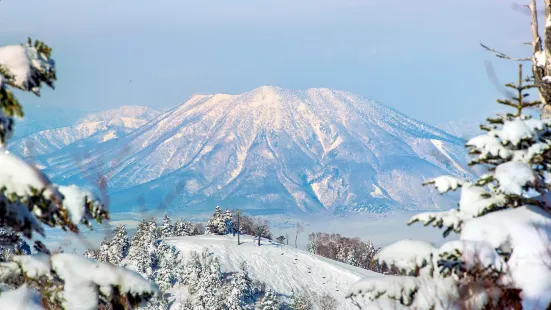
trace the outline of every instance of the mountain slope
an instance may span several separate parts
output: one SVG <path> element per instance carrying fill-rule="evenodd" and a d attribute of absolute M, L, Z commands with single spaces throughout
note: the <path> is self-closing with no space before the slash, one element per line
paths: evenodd
<path fill-rule="evenodd" d="M 474 137 L 478 135 L 486 133 L 480 129 L 480 124 L 484 122 L 470 121 L 460 120 L 458 121 L 452 121 L 438 125 L 437 127 L 449 133 L 467 140 Z"/>
<path fill-rule="evenodd" d="M 237 238 L 228 235 L 222 236 L 205 235 L 203 236 L 175 237 L 166 239 L 168 243 L 177 247 L 184 258 L 188 257 L 191 251 L 201 252 L 206 248 L 220 259 L 221 270 L 225 273 L 237 271 L 242 261 L 246 262 L 251 279 L 264 282 L 268 287 L 285 296 L 291 296 L 293 292 L 306 289 L 322 294 L 326 293 L 336 298 L 339 304 L 338 309 L 351 309 L 355 307 L 345 296 L 352 284 L 363 278 L 380 276 L 379 274 L 338 262 L 291 247 L 283 245 L 262 239 L 261 246 L 257 246 L 255 240 L 249 236 L 241 236 L 241 245 L 237 246 Z M 174 290 L 173 295 L 178 296 L 178 292 Z"/>
<path fill-rule="evenodd" d="M 75 124 L 58 128 L 41 130 L 24 137 L 15 140 L 9 144 L 10 150 L 27 157 L 33 157 L 47 155 L 55 152 L 77 143 L 80 147 L 103 142 L 113 139 L 122 137 L 133 130 L 142 126 L 160 113 L 149 107 L 135 106 L 123 106 L 121 108 L 90 114 L 82 118 Z"/>
<path fill-rule="evenodd" d="M 293 211 L 321 212 L 355 211 L 386 212 L 394 209 L 431 208 L 448 200 L 421 187 L 422 180 L 442 174 L 469 174 L 462 140 L 430 126 L 412 119 L 382 104 L 345 92 L 326 89 L 313 89 L 298 91 L 265 86 L 239 95 L 224 94 L 195 96 L 120 139 L 90 146 L 85 159 L 75 163 L 74 155 L 57 155 L 46 158 L 47 172 L 60 182 L 82 183 L 91 175 L 99 173 L 107 178 L 115 207 L 134 207 L 139 199 L 147 206 L 157 206 L 164 197 L 171 197 L 171 207 L 183 209 L 190 212 L 220 204 L 228 207 L 239 206 L 246 209 L 261 209 L 266 213 L 279 213 Z"/>

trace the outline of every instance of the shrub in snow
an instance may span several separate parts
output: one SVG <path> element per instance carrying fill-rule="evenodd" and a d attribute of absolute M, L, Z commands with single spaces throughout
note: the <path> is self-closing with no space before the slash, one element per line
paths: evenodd
<path fill-rule="evenodd" d="M 488 133 L 469 140 L 466 145 L 473 158 L 471 165 L 482 165 L 488 172 L 475 181 L 460 180 L 450 176 L 440 177 L 425 183 L 434 185 L 441 193 L 461 189 L 459 207 L 448 211 L 423 213 L 414 216 L 409 223 L 420 222 L 444 229 L 444 235 L 454 232 L 459 234 L 459 240 L 449 241 L 438 248 L 424 242 L 408 240 L 400 241 L 381 250 L 376 257 L 377 261 L 395 266 L 401 270 L 403 275 L 374 277 L 359 282 L 351 288 L 349 298 L 361 296 L 375 302 L 372 308 L 393 306 L 420 309 L 458 309 L 511 308 L 519 301 L 523 309 L 546 309 L 551 303 L 551 214 L 551 205 L 548 176 L 551 169 L 551 120 L 538 120 L 523 114 L 525 108 L 538 105 L 538 101 L 527 101 L 525 91 L 535 86 L 524 83 L 521 67 L 518 84 L 506 84 L 518 92 L 512 100 L 499 100 L 498 102 L 514 108 L 515 112 L 488 119 L 489 125 L 480 126 Z"/>
<path fill-rule="evenodd" d="M 27 44 L 0 47 L 0 227 L 14 234 L 21 234 L 31 241 L 34 233 L 45 235 L 44 224 L 74 233 L 79 233 L 79 223 L 91 227 L 91 221 L 101 222 L 108 218 L 108 213 L 92 193 L 74 186 L 59 186 L 50 182 L 47 176 L 30 164 L 7 151 L 5 147 L 13 132 L 14 117 L 23 117 L 23 109 L 11 89 L 15 88 L 24 91 L 31 92 L 38 96 L 43 85 L 52 87 L 56 78 L 55 63 L 51 57 L 51 49 L 42 42 L 29 40 Z M 126 308 L 142 303 L 156 294 L 156 287 L 131 271 L 71 254 L 51 254 L 40 241 L 35 241 L 35 249 L 47 253 L 34 255 L 12 255 L 25 254 L 24 243 L 17 249 L 19 241 L 15 241 L 15 253 L 9 253 L 10 262 L 0 262 L 0 282 L 18 286 L 16 290 L 3 291 L 0 295 L 0 309 L 41 309 L 45 307 L 55 309 L 97 309 L 101 303 L 107 303 Z"/>

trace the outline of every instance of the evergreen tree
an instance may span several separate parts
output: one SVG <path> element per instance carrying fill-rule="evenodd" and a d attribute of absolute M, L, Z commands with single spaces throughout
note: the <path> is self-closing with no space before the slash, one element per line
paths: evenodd
<path fill-rule="evenodd" d="M 100 243 L 100 244 L 97 255 L 96 260 L 102 262 L 108 262 L 109 254 L 109 241 L 105 239 Z"/>
<path fill-rule="evenodd" d="M 198 309 L 223 309 L 223 300 L 221 295 L 222 281 L 222 275 L 218 258 L 216 256 L 209 254 L 206 250 L 201 253 L 202 270 L 194 296 L 194 306 Z"/>
<path fill-rule="evenodd" d="M 221 209 L 218 205 L 210 219 L 207 224 L 207 229 L 206 233 L 211 234 L 216 234 L 221 235 L 231 233 L 232 225 L 233 227 L 232 220 L 232 214 L 228 209 L 224 214 Z"/>
<path fill-rule="evenodd" d="M 158 261 L 157 267 L 154 278 L 156 284 L 158 285 L 162 292 L 166 292 L 168 289 L 172 288 L 176 281 L 176 276 L 175 271 L 180 264 L 180 257 L 179 253 L 174 246 L 172 246 L 161 240 L 157 240 L 155 244 L 155 255 Z"/>
<path fill-rule="evenodd" d="M 230 285 L 230 291 L 226 303 L 229 310 L 234 310 L 249 309 L 248 305 L 254 301 L 254 295 L 253 282 L 249 277 L 246 263 L 243 261 L 240 265 L 240 269 L 235 273 L 233 274 Z"/>
<path fill-rule="evenodd" d="M 160 237 L 160 231 L 154 219 L 147 221 L 143 220 L 138 226 L 136 232 L 132 238 L 126 261 L 127 266 L 147 278 L 152 279 L 154 271 L 156 267 L 156 259 L 154 253 L 154 241 Z"/>
<path fill-rule="evenodd" d="M 353 266 L 357 266 L 357 265 L 356 255 L 354 249 L 350 249 L 347 255 L 346 262 L 348 264 Z"/>
<path fill-rule="evenodd" d="M 307 251 L 311 253 L 316 254 L 317 243 L 316 242 L 316 235 L 315 233 L 311 233 L 308 237 L 309 241 L 307 248 Z"/>
<path fill-rule="evenodd" d="M 198 283 L 201 277 L 203 267 L 201 264 L 200 256 L 196 251 L 191 252 L 182 269 L 182 273 L 177 273 L 176 278 L 177 282 L 185 284 L 188 288 L 190 294 L 194 294 L 198 286 Z"/>
<path fill-rule="evenodd" d="M 163 223 L 161 227 L 161 236 L 164 238 L 170 237 L 175 235 L 175 228 L 167 214 L 165 214 L 163 219 Z"/>
<path fill-rule="evenodd" d="M 441 193 L 461 189 L 458 208 L 447 211 L 422 213 L 413 217 L 409 223 L 420 222 L 444 229 L 444 237 L 453 232 L 459 234 L 459 240 L 448 241 L 438 248 L 425 242 L 410 240 L 403 240 L 387 246 L 377 254 L 378 261 L 399 268 L 404 276 L 385 276 L 358 284 L 351 289 L 351 297 L 361 295 L 373 301 L 380 299 L 393 300 L 397 307 L 444 309 L 454 308 L 465 309 L 545 309 L 550 306 L 551 296 L 547 288 L 551 286 L 551 278 L 549 242 L 551 238 L 551 194 L 549 184 L 549 173 L 551 169 L 551 120 L 537 120 L 524 113 L 527 108 L 539 105 L 538 101 L 528 101 L 526 91 L 535 86 L 530 84 L 530 79 L 524 79 L 520 66 L 518 82 L 505 85 L 517 91 L 513 98 L 498 100 L 498 103 L 514 108 L 514 112 L 488 119 L 488 124 L 480 126 L 488 133 L 470 139 L 466 145 L 473 158 L 470 165 L 479 165 L 488 171 L 476 180 L 465 180 L 450 176 L 443 176 L 424 182 L 433 186 Z M 393 292 L 400 292 L 398 298 Z"/>
<path fill-rule="evenodd" d="M 174 235 L 177 236 L 191 236 L 198 235 L 199 233 L 196 226 L 192 223 L 187 221 L 184 221 L 183 219 L 178 221 L 174 224 Z"/>
<path fill-rule="evenodd" d="M 279 310 L 280 308 L 280 304 L 278 296 L 274 293 L 272 289 L 268 289 L 265 294 L 259 306 L 259 310 Z"/>
<path fill-rule="evenodd" d="M 127 256 L 130 245 L 127 232 L 125 225 L 120 225 L 115 229 L 113 238 L 109 242 L 108 257 L 108 261 L 116 265 L 120 265 L 123 259 Z"/>

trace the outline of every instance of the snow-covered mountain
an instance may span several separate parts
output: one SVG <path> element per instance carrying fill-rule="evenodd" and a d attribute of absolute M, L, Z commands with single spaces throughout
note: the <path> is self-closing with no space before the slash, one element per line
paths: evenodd
<path fill-rule="evenodd" d="M 486 133 L 480 129 L 480 124 L 484 123 L 482 122 L 462 120 L 458 120 L 456 121 L 452 121 L 438 125 L 437 127 L 451 134 L 464 139 L 468 140 L 478 135 Z"/>
<path fill-rule="evenodd" d="M 119 139 L 87 145 L 85 158 L 77 161 L 71 152 L 59 152 L 40 159 L 57 182 L 85 183 L 90 176 L 95 177 L 99 174 L 107 178 L 114 208 L 136 207 L 138 202 L 150 208 L 161 205 L 192 212 L 219 204 L 228 208 L 260 209 L 264 213 L 282 213 L 301 210 L 311 212 L 357 211 L 384 212 L 396 209 L 434 208 L 450 201 L 420 186 L 423 180 L 443 174 L 469 174 L 462 140 L 433 127 L 412 119 L 382 104 L 345 92 L 326 89 L 291 90 L 266 86 L 238 95 L 198 95 Z"/>
<path fill-rule="evenodd" d="M 83 147 L 122 137 L 133 130 L 142 126 L 161 113 L 149 107 L 137 106 L 125 106 L 115 109 L 91 114 L 81 118 L 76 124 L 58 128 L 41 130 L 24 137 L 17 139 L 10 143 L 9 147 L 11 151 L 27 157 L 35 157 L 54 153 L 69 146 L 74 147 Z M 69 148 L 66 153 L 72 153 Z"/>
<path fill-rule="evenodd" d="M 298 292 L 307 290 L 321 294 L 327 294 L 334 297 L 338 303 L 338 309 L 355 309 L 354 304 L 345 297 L 352 285 L 359 280 L 368 277 L 378 277 L 383 276 L 374 272 L 338 262 L 291 247 L 266 240 L 262 240 L 262 245 L 258 247 L 251 236 L 241 236 L 241 245 L 237 246 L 237 238 L 230 235 L 219 236 L 209 235 L 199 236 L 177 237 L 167 238 L 166 241 L 176 247 L 184 258 L 188 258 L 191 251 L 202 252 L 205 248 L 219 258 L 222 271 L 228 273 L 238 271 L 241 263 L 245 260 L 251 279 L 265 282 L 267 287 L 282 295 L 285 301 L 289 302 L 287 297 L 293 295 L 293 291 Z M 183 287 L 174 287 L 172 293 L 176 301 L 172 308 L 176 309 L 179 301 L 185 299 L 187 295 Z"/>

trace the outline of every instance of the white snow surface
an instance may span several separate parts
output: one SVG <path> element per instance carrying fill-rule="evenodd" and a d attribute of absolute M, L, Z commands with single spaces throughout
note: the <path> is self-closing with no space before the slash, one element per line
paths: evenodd
<path fill-rule="evenodd" d="M 148 191 L 145 203 L 153 206 L 177 187 L 178 195 L 172 200 L 170 208 L 185 206 L 186 210 L 210 208 L 216 205 L 227 207 L 237 204 L 276 212 L 295 211 L 318 212 L 338 210 L 381 212 L 406 209 L 421 209 L 450 204 L 451 198 L 435 195 L 421 186 L 424 180 L 441 175 L 463 176 L 471 172 L 464 149 L 464 141 L 433 127 L 412 119 L 384 105 L 347 92 L 327 89 L 290 90 L 277 87 L 264 86 L 239 95 L 222 94 L 194 96 L 184 103 L 124 136 L 101 143 L 92 143 L 79 150 L 79 154 L 87 154 L 81 159 L 70 152 L 47 155 L 40 158 L 50 176 L 58 183 L 65 183 L 65 179 L 77 184 L 88 182 L 89 177 L 98 173 L 105 176 L 113 193 L 112 198 L 113 205 L 130 208 L 136 206 L 136 197 Z M 378 189 L 377 194 L 371 195 L 374 188 Z"/>
<path fill-rule="evenodd" d="M 401 270 L 405 270 L 406 272 L 410 272 L 422 267 L 430 262 L 432 253 L 437 249 L 433 245 L 427 242 L 415 240 L 400 240 L 390 245 L 386 246 L 376 255 L 375 259 L 381 262 L 385 262 L 389 266 L 395 266 Z"/>
<path fill-rule="evenodd" d="M 361 279 L 368 277 L 378 277 L 382 275 L 360 268 L 355 267 L 328 259 L 296 248 L 262 239 L 260 248 L 251 236 L 241 236 L 241 245 L 237 246 L 237 238 L 230 235 L 223 236 L 203 235 L 201 236 L 175 237 L 165 239 L 168 243 L 177 247 L 185 258 L 192 251 L 200 252 L 206 248 L 220 259 L 221 268 L 224 273 L 238 271 L 241 262 L 246 261 L 251 278 L 265 282 L 267 286 L 280 293 L 291 295 L 293 289 L 306 289 L 323 294 L 327 293 L 335 297 L 339 304 L 339 309 L 352 309 L 356 307 L 345 297 L 351 285 Z M 179 292 L 173 292 L 176 296 Z"/>

